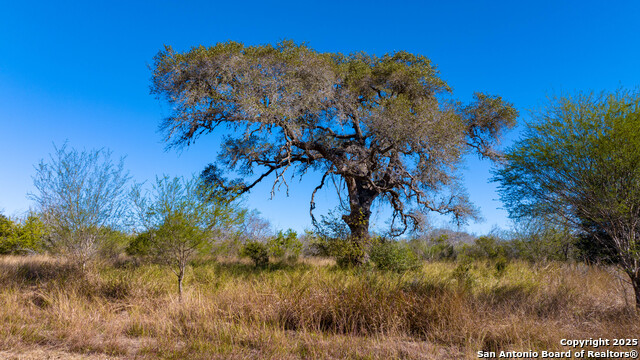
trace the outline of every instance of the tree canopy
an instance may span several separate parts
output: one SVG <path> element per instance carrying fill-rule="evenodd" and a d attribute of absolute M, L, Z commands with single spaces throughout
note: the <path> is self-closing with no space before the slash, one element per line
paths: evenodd
<path fill-rule="evenodd" d="M 177 277 L 179 293 L 182 294 L 182 284 L 188 262 L 197 254 L 202 252 L 211 246 L 222 230 L 230 228 L 242 222 L 245 212 L 238 204 L 211 188 L 204 186 L 201 178 L 195 177 L 191 179 L 162 177 L 157 178 L 151 189 L 144 191 L 141 184 L 135 185 L 131 192 L 133 207 L 132 220 L 137 230 L 146 237 L 150 247 L 150 252 L 157 260 L 169 264 Z"/>
<path fill-rule="evenodd" d="M 620 90 L 614 93 L 582 94 L 572 97 L 556 97 L 534 115 L 534 121 L 529 124 L 523 137 L 506 152 L 504 166 L 497 171 L 496 180 L 500 182 L 501 197 L 514 218 L 532 217 L 544 217 L 572 224 L 575 231 L 588 232 L 608 253 L 613 247 L 616 260 L 630 276 L 636 292 L 637 306 L 640 305 L 640 187 L 640 94 Z"/>
<path fill-rule="evenodd" d="M 237 171 L 246 177 L 255 176 L 252 181 L 233 183 L 227 188 L 245 192 L 270 175 L 275 177 L 274 187 L 287 182 L 287 172 L 302 176 L 311 169 L 323 175 L 311 198 L 311 212 L 314 207 L 314 194 L 329 182 L 334 184 L 347 213 L 343 217 L 355 239 L 366 238 L 373 200 L 388 202 L 394 210 L 392 229 L 401 232 L 409 225 L 419 220 L 421 212 L 434 211 L 462 220 L 476 214 L 459 182 L 456 169 L 465 153 L 473 150 L 482 157 L 497 158 L 494 146 L 501 132 L 514 124 L 518 111 L 498 96 L 475 93 L 473 103 L 464 104 L 449 97 L 451 89 L 438 75 L 436 68 L 427 57 L 402 51 L 378 56 L 361 53 L 346 55 L 338 53 L 320 53 L 306 46 L 287 41 L 275 45 L 249 46 L 234 42 L 219 43 L 211 47 L 199 46 L 181 54 L 168 47 L 158 53 L 153 64 L 152 93 L 172 104 L 173 112 L 161 124 L 171 145 L 189 145 L 201 135 L 211 132 L 221 125 L 228 128 L 216 166 L 210 166 L 204 174 L 213 182 L 221 180 L 218 167 Z"/>
<path fill-rule="evenodd" d="M 126 210 L 126 186 L 129 180 L 129 175 L 124 169 L 124 159 L 122 158 L 115 164 L 111 158 L 111 151 L 104 149 L 85 151 L 79 151 L 75 149 L 68 149 L 66 143 L 60 148 L 54 146 L 54 153 L 50 155 L 48 161 L 42 160 L 36 168 L 36 174 L 33 179 L 37 192 L 29 195 L 37 204 L 37 209 L 49 233 L 51 249 L 69 256 L 83 265 L 97 254 L 107 234 L 105 228 L 117 228 L 121 225 L 120 221 Z"/>

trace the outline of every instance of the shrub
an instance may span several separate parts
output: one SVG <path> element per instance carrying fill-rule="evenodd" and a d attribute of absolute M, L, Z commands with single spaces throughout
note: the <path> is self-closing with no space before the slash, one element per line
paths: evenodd
<path fill-rule="evenodd" d="M 454 248 L 453 244 L 450 243 L 448 239 L 448 235 L 442 234 L 436 238 L 432 239 L 426 253 L 428 259 L 433 260 L 456 260 L 457 254 Z"/>
<path fill-rule="evenodd" d="M 473 262 L 469 257 L 464 257 L 458 264 L 452 273 L 452 277 L 457 280 L 459 285 L 464 287 L 469 288 L 474 285 L 475 278 L 471 272 L 473 266 Z"/>
<path fill-rule="evenodd" d="M 351 267 L 355 264 L 357 264 L 358 259 L 362 259 L 365 251 L 362 247 L 346 238 L 328 238 L 328 247 L 330 255 L 335 259 L 337 265 L 341 268 L 346 268 Z"/>
<path fill-rule="evenodd" d="M 290 229 L 285 232 L 279 231 L 275 237 L 270 238 L 267 244 L 269 254 L 279 260 L 296 261 L 298 258 L 302 249 L 302 242 L 298 240 L 297 233 Z"/>
<path fill-rule="evenodd" d="M 495 262 L 494 266 L 495 268 L 495 274 L 498 278 L 499 277 L 503 276 L 509 263 L 509 260 L 505 257 L 499 257 Z"/>
<path fill-rule="evenodd" d="M 127 248 L 130 243 L 129 236 L 124 232 L 108 228 L 102 229 L 104 239 L 99 249 L 98 254 L 100 258 L 113 260 L 126 251 Z"/>
<path fill-rule="evenodd" d="M 461 251 L 466 258 L 473 259 L 484 259 L 493 260 L 510 257 L 512 255 L 510 248 L 511 243 L 503 241 L 493 236 L 481 236 L 476 239 L 472 245 L 466 245 L 462 247 Z"/>
<path fill-rule="evenodd" d="M 334 241 L 341 241 L 341 239 L 328 237 L 314 232 L 306 232 L 304 236 L 306 242 L 305 255 L 311 256 L 330 257 L 335 257 L 333 252 L 335 247 Z"/>
<path fill-rule="evenodd" d="M 269 262 L 269 256 L 267 246 L 263 243 L 256 241 L 247 241 L 244 245 L 240 250 L 240 256 L 250 258 L 254 263 L 256 267 L 266 267 Z"/>
<path fill-rule="evenodd" d="M 567 226 L 559 226 L 552 221 L 541 218 L 525 219 L 520 222 L 510 236 L 513 255 L 515 257 L 533 262 L 557 260 L 558 261 L 565 261 L 576 258 L 586 253 L 581 250 L 587 249 L 594 242 L 588 241 L 582 237 L 576 237 Z"/>
<path fill-rule="evenodd" d="M 334 258 L 339 267 L 350 267 L 356 259 L 361 259 L 365 250 L 350 241 L 350 230 L 346 224 L 341 218 L 338 211 L 330 211 L 327 216 L 323 215 L 320 222 L 315 224 L 316 228 L 309 242 L 309 247 L 314 254 L 320 256 L 329 256 Z"/>
<path fill-rule="evenodd" d="M 306 257 L 313 256 L 329 257 L 328 245 L 326 241 L 319 236 L 314 232 L 309 230 L 305 230 L 303 234 L 298 238 L 302 244 L 301 255 Z"/>
<path fill-rule="evenodd" d="M 46 235 L 45 227 L 40 218 L 31 213 L 24 221 L 18 222 L 13 222 L 5 216 L 0 214 L 0 254 L 19 254 L 27 252 L 41 252 L 45 246 L 44 239 Z"/>
<path fill-rule="evenodd" d="M 146 256 L 151 254 L 153 245 L 150 232 L 146 231 L 135 236 L 129 243 L 125 251 L 128 255 L 141 256 Z"/>
<path fill-rule="evenodd" d="M 411 249 L 407 243 L 384 239 L 375 239 L 370 249 L 370 260 L 374 263 L 376 268 L 380 270 L 386 270 L 398 272 L 403 272 L 415 269 L 419 267 L 419 260 L 415 253 Z"/>
<path fill-rule="evenodd" d="M 36 192 L 28 195 L 35 203 L 42 220 L 47 225 L 50 249 L 66 256 L 85 267 L 87 263 L 94 260 L 100 251 L 109 234 L 103 230 L 109 228 L 116 229 L 123 225 L 123 216 L 127 210 L 127 201 L 126 190 L 130 177 L 124 169 L 124 158 L 117 162 L 111 161 L 111 151 L 103 149 L 90 151 L 80 151 L 67 148 L 66 142 L 60 149 L 54 146 L 55 152 L 46 160 L 42 160 L 36 168 L 36 174 L 33 179 Z"/>

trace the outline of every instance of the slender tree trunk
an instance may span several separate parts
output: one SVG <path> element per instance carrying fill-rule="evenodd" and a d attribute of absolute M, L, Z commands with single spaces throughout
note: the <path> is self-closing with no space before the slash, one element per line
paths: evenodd
<path fill-rule="evenodd" d="M 182 285 L 184 274 L 184 267 L 180 265 L 180 269 L 178 275 L 178 280 L 179 296 L 181 299 L 182 295 L 182 289 L 183 291 Z"/>
<path fill-rule="evenodd" d="M 636 309 L 640 314 L 640 272 L 636 271 L 635 274 L 629 274 L 632 284 L 634 290 L 635 298 L 636 303 L 635 304 Z"/>
<path fill-rule="evenodd" d="M 362 265 L 366 260 L 366 245 L 369 239 L 369 222 L 371 214 L 371 208 L 373 201 L 378 194 L 369 188 L 367 183 L 350 178 L 347 178 L 346 180 L 349 195 L 350 211 L 349 215 L 344 215 L 343 219 L 350 229 L 351 235 L 351 241 L 352 249 L 349 250 L 350 263 L 353 265 Z"/>

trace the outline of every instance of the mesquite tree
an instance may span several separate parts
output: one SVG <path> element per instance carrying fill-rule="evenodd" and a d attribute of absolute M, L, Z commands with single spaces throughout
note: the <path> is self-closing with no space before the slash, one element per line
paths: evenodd
<path fill-rule="evenodd" d="M 54 146 L 54 152 L 47 161 L 43 160 L 36 166 L 36 173 L 33 179 L 37 192 L 29 195 L 36 203 L 36 207 L 49 233 L 49 240 L 51 249 L 67 256 L 84 267 L 90 261 L 94 259 L 107 239 L 107 228 L 116 229 L 122 226 L 122 219 L 127 207 L 126 187 L 130 177 L 124 169 L 124 159 L 113 162 L 110 151 L 106 149 L 83 151 L 68 149 L 66 143 L 59 148 Z"/>
<path fill-rule="evenodd" d="M 259 171 L 254 181 L 232 183 L 229 189 L 245 192 L 270 175 L 275 177 L 274 187 L 285 182 L 288 169 L 295 175 L 302 175 L 312 170 L 321 174 L 320 182 L 311 196 L 311 214 L 313 220 L 314 194 L 329 182 L 334 184 L 347 213 L 342 217 L 350 228 L 353 241 L 361 245 L 368 237 L 369 218 L 374 200 L 388 202 L 393 209 L 392 231 L 400 233 L 420 218 L 419 212 L 433 211 L 464 219 L 475 213 L 458 181 L 456 167 L 465 153 L 475 149 L 482 157 L 496 158 L 493 146 L 502 130 L 514 123 L 518 112 L 499 97 L 476 93 L 474 102 L 466 105 L 445 97 L 451 90 L 438 76 L 436 69 L 426 57 L 405 52 L 398 52 L 380 57 L 359 53 L 344 55 L 337 53 L 319 53 L 304 45 L 283 42 L 276 45 L 246 46 L 232 41 L 209 47 L 196 47 L 184 53 L 178 53 L 168 46 L 157 54 L 153 67 L 152 92 L 170 103 L 174 109 L 162 124 L 171 145 L 188 145 L 199 136 L 226 125 L 229 130 L 219 155 L 219 165 L 248 177 Z M 220 180 L 218 168 L 212 165 L 204 174 L 212 181 Z"/>
<path fill-rule="evenodd" d="M 222 230 L 230 228 L 242 222 L 245 211 L 232 199 L 220 196 L 224 193 L 214 191 L 211 187 L 204 186 L 202 179 L 195 177 L 191 179 L 162 177 L 157 179 L 151 188 L 144 191 L 141 184 L 134 186 L 131 193 L 133 206 L 132 219 L 136 229 L 149 235 L 151 254 L 159 261 L 169 265 L 177 278 L 179 295 L 182 294 L 184 277 L 187 266 L 193 257 L 211 247 L 217 236 Z"/>
<path fill-rule="evenodd" d="M 529 124 L 523 137 L 506 152 L 504 165 L 496 174 L 496 180 L 500 182 L 501 196 L 513 218 L 544 217 L 548 220 L 572 225 L 574 230 L 595 240 L 600 252 L 609 255 L 609 259 L 620 266 L 629 277 L 635 291 L 636 305 L 640 310 L 640 187 L 640 94 L 622 91 L 613 93 L 593 94 L 580 94 L 573 97 L 561 97 L 553 99 L 534 116 L 534 121 Z"/>

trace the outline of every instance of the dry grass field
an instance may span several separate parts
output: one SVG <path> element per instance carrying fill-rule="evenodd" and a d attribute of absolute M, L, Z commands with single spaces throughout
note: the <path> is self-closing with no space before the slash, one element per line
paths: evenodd
<path fill-rule="evenodd" d="M 123 262 L 95 267 L 84 273 L 59 259 L 35 257 L 0 257 L 0 359 L 394 359 L 477 359 L 477 350 L 570 350 L 560 345 L 560 338 L 637 338 L 640 333 L 640 318 L 635 312 L 631 292 L 612 269 L 557 263 L 542 265 L 515 262 L 500 270 L 490 263 L 426 263 L 417 271 L 400 274 L 381 272 L 369 269 L 341 270 L 325 260 L 306 260 L 294 266 L 274 266 L 260 271 L 241 261 L 204 261 L 193 264 L 188 273 L 182 298 L 178 297 L 175 276 L 166 268 L 155 265 Z"/>

